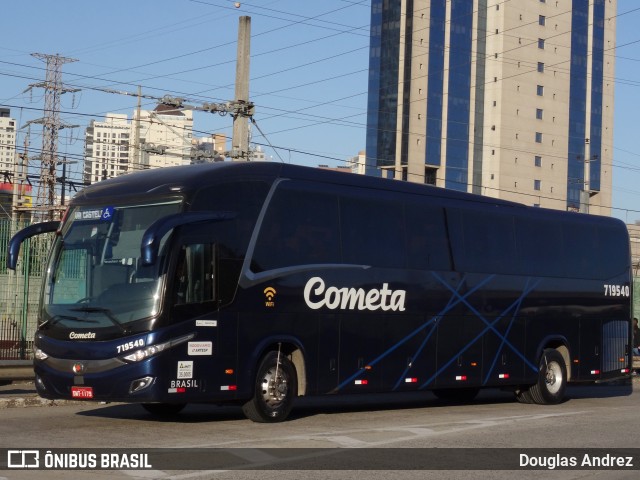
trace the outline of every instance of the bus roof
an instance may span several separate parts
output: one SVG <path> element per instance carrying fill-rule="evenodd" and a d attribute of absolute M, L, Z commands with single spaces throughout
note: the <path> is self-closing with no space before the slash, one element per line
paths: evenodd
<path fill-rule="evenodd" d="M 480 205 L 492 205 L 522 209 L 519 214 L 538 215 L 546 215 L 550 220 L 554 217 L 561 221 L 569 215 L 575 218 L 600 218 L 604 222 L 614 220 L 609 217 L 601 217 L 556 210 L 529 207 L 519 203 L 411 182 L 385 179 L 376 177 L 274 162 L 232 162 L 231 161 L 151 169 L 135 172 L 99 182 L 85 188 L 74 197 L 72 204 L 105 202 L 111 199 L 125 197 L 146 197 L 150 195 L 183 195 L 190 200 L 200 189 L 219 182 L 251 180 L 262 180 L 272 182 L 279 178 L 286 178 L 340 185 L 435 197 L 453 203 L 471 202 Z"/>
<path fill-rule="evenodd" d="M 74 203 L 94 202 L 102 199 L 126 196 L 141 196 L 157 194 L 180 193 L 189 196 L 209 184 L 224 181 L 239 181 L 253 179 L 263 179 L 271 182 L 278 178 L 287 178 L 358 187 L 418 194 L 501 205 L 523 206 L 517 203 L 444 189 L 428 185 L 384 179 L 368 176 L 273 162 L 218 162 L 214 163 L 170 167 L 145 170 L 123 175 L 96 183 L 85 188 L 74 197 Z"/>

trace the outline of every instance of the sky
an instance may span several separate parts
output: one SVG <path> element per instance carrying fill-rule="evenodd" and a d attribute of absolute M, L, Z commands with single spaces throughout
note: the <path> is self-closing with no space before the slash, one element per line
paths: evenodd
<path fill-rule="evenodd" d="M 618 0 L 616 34 L 616 46 L 615 53 L 605 51 L 605 55 L 615 55 L 615 80 L 613 167 L 613 209 L 612 214 L 628 223 L 640 222 L 640 142 L 640 123 L 637 118 L 640 107 L 640 28 L 640 3 L 636 0 Z"/>
<path fill-rule="evenodd" d="M 60 130 L 59 155 L 79 163 L 69 164 L 67 174 L 80 180 L 84 129 L 92 119 L 100 121 L 107 112 L 131 114 L 138 104 L 135 95 L 139 85 L 144 95 L 158 98 L 167 95 L 183 97 L 186 104 L 221 103 L 234 99 L 235 66 L 239 16 L 251 16 L 250 100 L 256 105 L 251 141 L 262 148 L 271 160 L 304 165 L 342 165 L 365 148 L 369 42 L 370 0 L 253 0 L 245 2 L 226 0 L 112 0 L 108 2 L 24 0 L 3 2 L 3 41 L 0 47 L 0 106 L 9 107 L 20 126 L 42 117 L 44 90 L 34 85 L 44 81 L 46 64 L 31 54 L 57 54 L 75 61 L 62 65 L 64 86 L 81 91 L 61 96 L 61 120 L 77 127 Z M 615 107 L 613 158 L 613 215 L 631 224 L 640 220 L 640 127 L 635 115 L 640 109 L 640 4 L 635 0 L 617 0 L 617 49 L 604 53 L 615 58 Z M 209 113 L 194 112 L 194 137 L 221 131 L 231 137 L 232 118 Z M 35 155 L 42 142 L 42 127 L 33 124 L 30 131 L 30 154 Z M 157 103 L 145 98 L 142 108 L 153 109 Z M 27 128 L 21 130 L 17 143 L 20 150 Z M 104 90 L 116 90 L 124 93 L 108 93 Z"/>
<path fill-rule="evenodd" d="M 46 63 L 31 54 L 57 54 L 75 61 L 62 65 L 64 87 L 82 91 L 65 93 L 61 100 L 61 118 L 66 124 L 79 126 L 61 130 L 59 155 L 81 161 L 84 130 L 92 119 L 100 121 L 107 112 L 133 114 L 138 100 L 134 95 L 104 93 L 113 90 L 135 94 L 139 85 L 144 95 L 158 98 L 167 95 L 183 97 L 188 105 L 233 101 L 239 16 L 251 16 L 250 100 L 256 105 L 252 141 L 273 160 L 314 166 L 321 164 L 342 165 L 365 147 L 370 0 L 325 0 L 318 2 L 291 0 L 254 0 L 237 4 L 228 0 L 149 0 L 94 2 L 83 0 L 23 0 L 2 3 L 3 41 L 0 47 L 0 106 L 11 107 L 11 115 L 22 126 L 43 116 L 44 89 L 29 86 L 44 81 Z M 202 137 L 215 132 L 227 133 L 229 150 L 232 131 L 232 117 L 194 111 L 194 136 Z M 31 125 L 30 150 L 34 156 L 42 144 L 42 126 Z M 79 175 L 82 165 L 69 163 L 68 173 Z M 153 100 L 144 99 L 142 107 L 151 110 L 157 105 Z M 23 143 L 24 128 L 17 142 L 19 150 Z"/>

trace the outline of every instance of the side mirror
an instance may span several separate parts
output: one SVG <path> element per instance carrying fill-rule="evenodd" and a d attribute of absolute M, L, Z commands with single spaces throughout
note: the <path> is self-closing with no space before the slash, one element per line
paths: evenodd
<path fill-rule="evenodd" d="M 6 263 L 7 268 L 14 270 L 16 269 L 20 246 L 26 239 L 40 234 L 54 232 L 58 230 L 60 223 L 59 221 L 50 221 L 46 222 L 38 223 L 29 226 L 17 232 L 11 239 L 9 243 L 8 253 Z"/>

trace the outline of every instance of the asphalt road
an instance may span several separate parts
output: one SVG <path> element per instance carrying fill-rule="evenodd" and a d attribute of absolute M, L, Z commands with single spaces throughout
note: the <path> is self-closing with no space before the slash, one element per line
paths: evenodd
<path fill-rule="evenodd" d="M 155 457 L 163 465 L 141 470 L 52 471 L 0 470 L 0 479 L 152 478 L 165 479 L 311 479 L 338 478 L 343 479 L 492 478 L 625 479 L 640 477 L 640 394 L 630 386 L 611 386 L 570 387 L 566 402 L 553 406 L 524 405 L 515 402 L 511 394 L 494 390 L 483 392 L 474 403 L 453 405 L 436 400 L 431 394 L 360 396 L 300 399 L 289 421 L 278 424 L 256 424 L 246 420 L 238 407 L 190 405 L 177 417 L 167 420 L 156 420 L 136 405 L 86 403 L 26 408 L 7 408 L 0 410 L 0 449 L 36 449 L 42 451 L 65 448 L 72 452 L 89 447 L 99 453 L 118 448 L 134 453 L 147 448 L 184 448 L 182 470 L 173 470 Z M 514 455 L 540 458 L 581 457 L 588 453 L 602 456 L 635 448 L 634 468 L 602 469 L 504 470 L 500 458 Z M 218 468 L 203 470 L 189 469 L 189 453 L 212 448 L 206 452 L 223 452 L 241 460 L 246 469 L 232 471 L 223 461 Z M 430 461 L 446 470 L 425 471 Z M 393 465 L 401 464 L 400 469 L 372 470 Z M 177 452 L 167 449 L 164 461 Z M 457 448 L 482 450 L 448 450 Z M 297 467 L 311 470 L 290 470 Z"/>

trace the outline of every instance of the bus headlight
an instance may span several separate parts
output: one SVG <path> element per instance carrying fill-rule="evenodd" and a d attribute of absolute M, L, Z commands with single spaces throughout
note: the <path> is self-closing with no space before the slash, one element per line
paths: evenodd
<path fill-rule="evenodd" d="M 196 336 L 192 333 L 169 341 L 158 344 L 148 346 L 121 357 L 120 358 L 125 361 L 130 363 L 139 362 L 156 355 L 165 350 L 186 342 Z"/>
<path fill-rule="evenodd" d="M 153 384 L 154 377 L 146 376 L 148 377 L 141 378 L 131 382 L 129 392 L 130 394 L 138 392 L 147 388 Z"/>
<path fill-rule="evenodd" d="M 39 348 L 35 347 L 37 348 L 34 348 L 34 358 L 37 360 L 42 361 L 47 359 L 48 357 L 48 355 L 43 351 Z"/>

